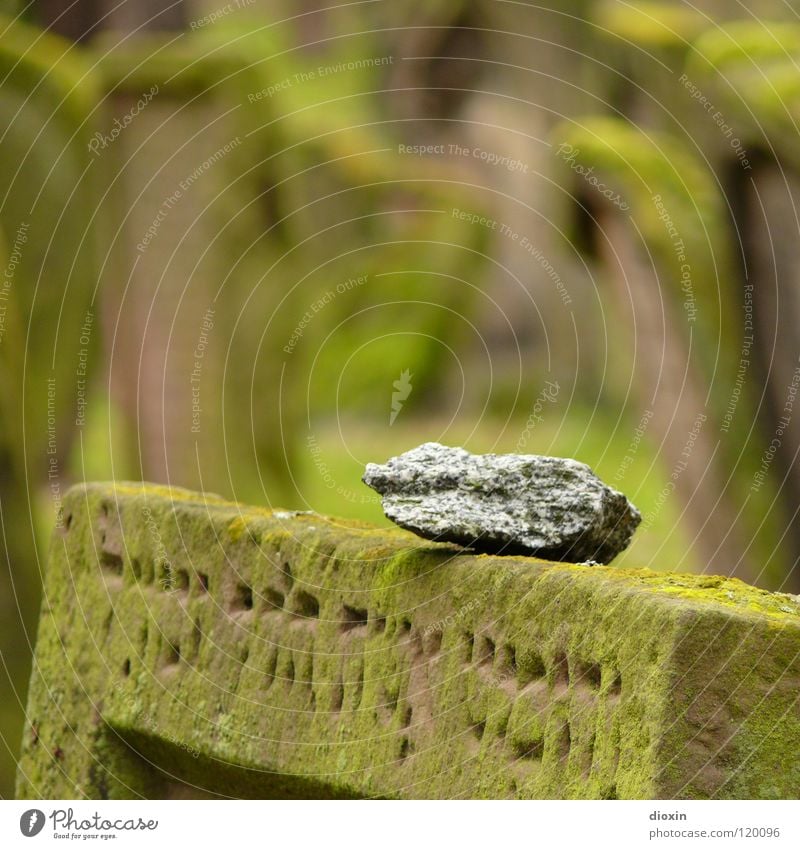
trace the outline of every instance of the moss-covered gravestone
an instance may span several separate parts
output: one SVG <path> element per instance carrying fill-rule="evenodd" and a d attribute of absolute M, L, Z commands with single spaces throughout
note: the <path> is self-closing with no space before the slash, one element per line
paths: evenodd
<path fill-rule="evenodd" d="M 256 509 L 189 492 L 136 484 L 74 487 L 66 499 L 64 526 L 53 537 L 17 789 L 19 797 L 309 796 L 594 798 L 797 797 L 800 786 L 800 608 L 795 597 L 758 591 L 736 580 L 541 562 L 533 559 L 472 556 L 395 531 L 303 514 Z"/>

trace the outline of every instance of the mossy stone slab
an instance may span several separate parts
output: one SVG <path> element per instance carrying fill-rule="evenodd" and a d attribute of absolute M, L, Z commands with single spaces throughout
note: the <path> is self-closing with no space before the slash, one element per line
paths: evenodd
<path fill-rule="evenodd" d="M 763 592 L 735 580 L 465 554 L 456 547 L 426 543 L 407 533 L 318 516 L 255 508 L 188 491 L 137 484 L 91 484 L 72 488 L 65 501 L 65 522 L 52 541 L 17 789 L 19 797 L 70 798 L 188 797 L 661 798 L 796 798 L 800 784 L 800 611 L 796 597 Z"/>

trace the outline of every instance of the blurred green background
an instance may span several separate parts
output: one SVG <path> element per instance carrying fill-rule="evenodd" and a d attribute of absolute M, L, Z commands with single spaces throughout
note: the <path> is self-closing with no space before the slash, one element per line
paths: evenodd
<path fill-rule="evenodd" d="M 0 796 L 10 796 L 49 536 L 65 489 L 85 479 L 142 479 L 213 491 L 238 500 L 385 522 L 373 493 L 359 482 L 363 467 L 431 439 L 480 451 L 517 451 L 577 457 L 634 500 L 646 519 L 618 565 L 730 574 L 771 589 L 800 593 L 800 473 L 795 462 L 800 440 L 793 401 L 800 381 L 797 118 L 800 114 L 798 3 L 562 1 L 547 5 L 501 0 L 370 0 L 342 5 L 281 0 L 169 0 L 0 2 L 0 249 L 5 261 L 0 286 L 0 605 Z"/>

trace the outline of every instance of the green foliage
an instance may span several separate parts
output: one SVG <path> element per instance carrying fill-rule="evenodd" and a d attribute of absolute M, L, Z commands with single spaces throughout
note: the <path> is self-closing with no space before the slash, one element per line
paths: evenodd
<path fill-rule="evenodd" d="M 597 10 L 594 17 L 598 25 L 610 33 L 630 42 L 634 48 L 654 48 L 675 47 L 685 49 L 708 25 L 707 19 L 696 9 L 675 3 L 651 2 L 620 3 L 614 0 L 597 4 Z"/>
<path fill-rule="evenodd" d="M 730 118 L 735 118 L 743 139 L 748 145 L 761 144 L 779 149 L 782 156 L 795 160 L 797 156 L 797 146 L 794 142 L 800 118 L 800 77 L 797 72 L 800 55 L 800 27 L 791 23 L 738 21 L 719 29 L 710 30 L 697 40 L 694 50 L 687 60 L 686 73 L 714 99 Z"/>
<path fill-rule="evenodd" d="M 714 292 L 718 283 L 715 264 L 725 232 L 725 211 L 712 175 L 685 146 L 670 134 L 642 129 L 621 120 L 608 117 L 591 116 L 583 119 L 564 122 L 556 127 L 551 136 L 555 145 L 570 144 L 579 151 L 578 162 L 614 178 L 615 187 L 633 210 L 637 226 L 656 251 L 665 268 L 675 265 L 673 243 L 653 197 L 661 194 L 664 206 L 678 226 L 696 271 L 697 283 L 706 291 Z M 667 281 L 675 275 L 666 275 Z"/>

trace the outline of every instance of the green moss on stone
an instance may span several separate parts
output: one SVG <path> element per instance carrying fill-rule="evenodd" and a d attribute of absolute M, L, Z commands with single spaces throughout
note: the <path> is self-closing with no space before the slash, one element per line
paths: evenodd
<path fill-rule="evenodd" d="M 794 795 L 798 759 L 785 760 L 800 740 L 800 722 L 793 707 L 800 673 L 800 617 L 794 597 L 772 595 L 721 577 L 670 575 L 468 554 L 414 537 L 311 515 L 296 516 L 157 487 L 97 484 L 73 488 L 65 499 L 70 528 L 53 537 L 18 787 L 19 796 L 59 798 L 198 795 L 427 797 L 624 798 Z M 159 584 L 157 564 L 163 560 L 173 581 Z"/>

